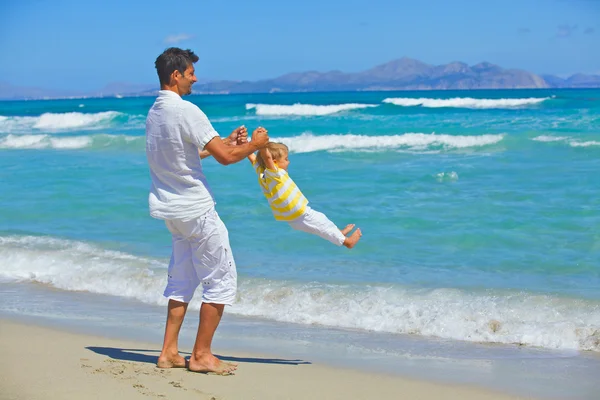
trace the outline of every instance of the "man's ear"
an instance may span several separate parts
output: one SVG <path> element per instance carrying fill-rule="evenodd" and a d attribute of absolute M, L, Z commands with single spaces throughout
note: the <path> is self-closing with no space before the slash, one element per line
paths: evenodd
<path fill-rule="evenodd" d="M 170 76 L 170 78 L 171 84 L 175 84 L 176 80 L 177 80 L 181 77 L 181 73 L 177 70 L 174 70 Z"/>

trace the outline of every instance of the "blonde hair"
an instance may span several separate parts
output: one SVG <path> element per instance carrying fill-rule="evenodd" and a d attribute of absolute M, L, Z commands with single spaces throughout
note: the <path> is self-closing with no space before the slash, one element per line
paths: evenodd
<path fill-rule="evenodd" d="M 289 153 L 288 147 L 284 144 L 276 142 L 269 142 L 266 147 L 269 151 L 274 161 L 281 159 L 284 156 Z M 257 160 L 258 165 L 264 169 L 266 169 L 266 164 L 259 151 L 257 154 L 256 162 Z"/>

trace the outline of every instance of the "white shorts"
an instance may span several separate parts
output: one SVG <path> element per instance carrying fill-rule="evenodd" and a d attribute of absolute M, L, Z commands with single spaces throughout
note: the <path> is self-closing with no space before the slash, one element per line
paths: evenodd
<path fill-rule="evenodd" d="M 203 291 L 202 302 L 230 305 L 234 302 L 237 290 L 237 276 L 236 267 L 229 242 L 228 232 L 224 224 L 220 219 L 214 207 L 212 210 L 197 218 L 188 221 L 174 220 L 165 220 L 166 225 L 172 235 L 172 254 L 168 270 L 168 281 L 164 293 L 164 297 L 189 304 L 197 287 L 202 284 Z"/>
<path fill-rule="evenodd" d="M 305 213 L 296 219 L 289 222 L 290 226 L 294 229 L 314 234 L 324 239 L 325 239 L 338 246 L 342 246 L 346 238 L 339 228 L 322 213 L 314 210 L 307 206 Z"/>

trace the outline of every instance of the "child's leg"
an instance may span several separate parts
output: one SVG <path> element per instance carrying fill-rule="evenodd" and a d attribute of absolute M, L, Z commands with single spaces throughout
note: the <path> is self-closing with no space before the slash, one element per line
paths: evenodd
<path fill-rule="evenodd" d="M 309 206 L 306 211 L 301 217 L 289 222 L 290 226 L 295 229 L 313 234 L 325 239 L 338 246 L 342 246 L 346 238 L 340 229 L 322 213 L 311 209 Z"/>

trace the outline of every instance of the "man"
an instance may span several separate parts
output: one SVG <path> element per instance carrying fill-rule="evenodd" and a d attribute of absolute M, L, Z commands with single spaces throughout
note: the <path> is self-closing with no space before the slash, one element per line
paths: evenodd
<path fill-rule="evenodd" d="M 196 105 L 182 99 L 181 96 L 190 94 L 192 85 L 197 81 L 194 64 L 199 58 L 190 50 L 169 47 L 157 58 L 155 64 L 159 78 L 161 89 L 155 102 L 149 112 L 146 123 L 146 151 L 152 182 L 149 198 L 150 213 L 152 217 L 164 220 L 172 236 L 172 253 L 168 271 L 168 281 L 163 295 L 169 299 L 163 347 L 157 363 L 159 368 L 185 367 L 196 372 L 230 374 L 236 369 L 235 365 L 221 361 L 212 354 L 211 347 L 213 337 L 221 319 L 225 305 L 231 305 L 235 298 L 237 287 L 237 273 L 229 242 L 228 231 L 215 210 L 215 201 L 202 169 L 201 158 L 211 155 L 221 164 L 226 165 L 238 162 L 268 143 L 267 131 L 260 127 L 252 133 L 252 141 L 248 143 L 246 130 L 243 126 L 234 130 L 228 138 L 221 139 L 205 115 Z M 188 364 L 178 351 L 178 337 L 189 303 L 201 283 L 203 292 L 199 326 L 192 354 Z"/>

